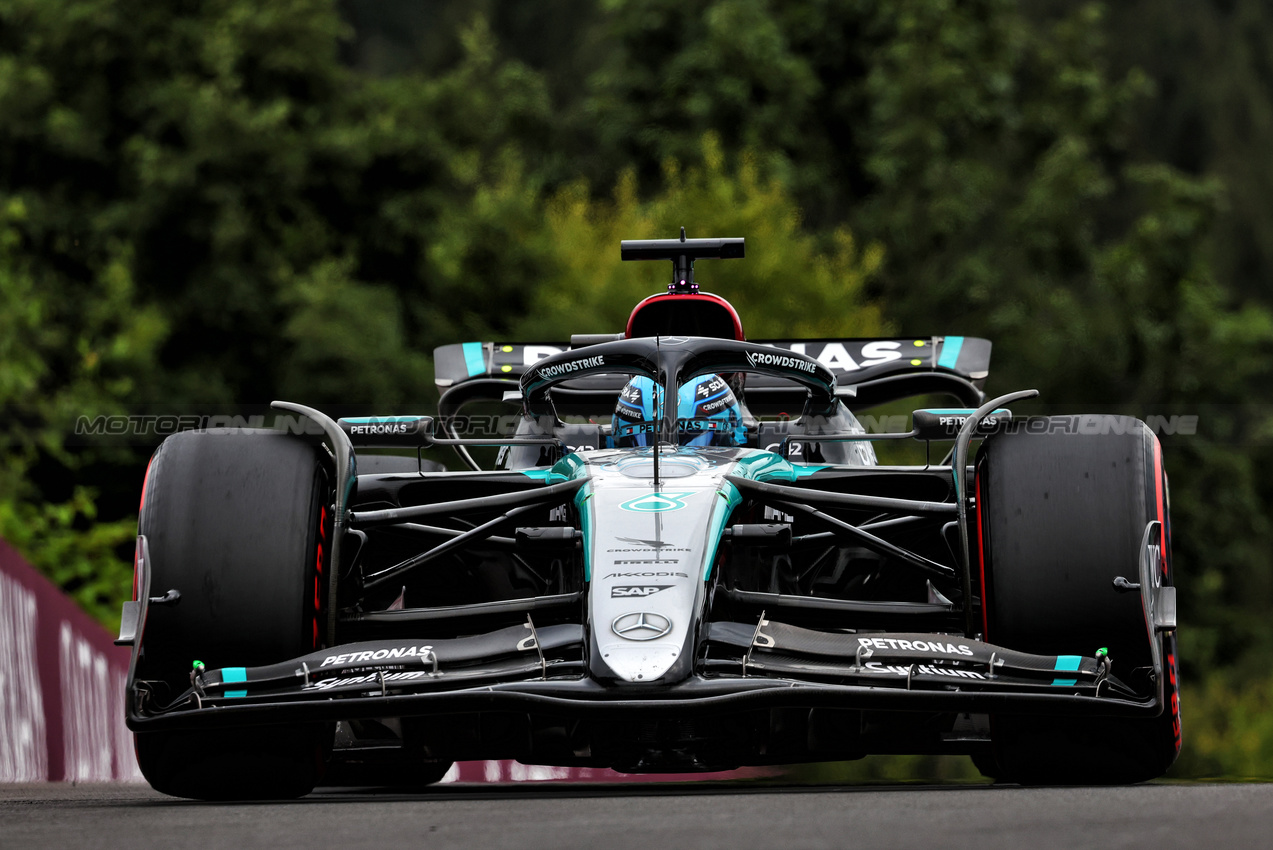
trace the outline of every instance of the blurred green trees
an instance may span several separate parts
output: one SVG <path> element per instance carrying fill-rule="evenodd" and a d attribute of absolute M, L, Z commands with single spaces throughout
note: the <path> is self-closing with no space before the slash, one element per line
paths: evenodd
<path fill-rule="evenodd" d="M 735 300 L 752 335 L 985 334 L 997 343 L 990 391 L 1039 386 L 1044 410 L 1088 408 L 1199 416 L 1199 434 L 1164 437 L 1172 483 L 1186 679 L 1218 665 L 1265 674 L 1273 647 L 1264 612 L 1273 604 L 1273 454 L 1266 406 L 1273 327 L 1266 279 L 1273 254 L 1269 159 L 1273 86 L 1265 61 L 1273 23 L 1258 0 L 1157 5 L 933 0 L 779 3 L 772 0 L 571 0 L 541 5 L 494 0 L 232 0 L 164 5 L 129 0 L 0 0 L 0 532 L 104 619 L 112 616 L 147 446 L 67 445 L 75 418 L 151 406 L 230 405 L 286 396 L 314 404 L 353 403 L 389 412 L 431 397 L 430 349 L 439 344 L 479 338 L 551 338 L 619 327 L 636 299 L 663 286 L 662 267 L 617 263 L 617 239 L 675 235 L 746 235 L 748 260 L 703 268 L 701 283 Z M 1228 692 L 1209 685 L 1202 702 L 1218 711 Z"/>
<path fill-rule="evenodd" d="M 746 234 L 748 257 L 743 262 L 711 263 L 698 274 L 705 288 L 726 294 L 744 319 L 748 334 L 755 338 L 883 335 L 885 328 L 879 307 L 866 299 L 868 283 L 882 265 L 883 251 L 877 243 L 860 248 L 846 228 L 815 236 L 801 228 L 801 213 L 784 185 L 772 175 L 764 175 L 753 154 L 744 151 L 730 168 L 713 133 L 704 136 L 694 158 L 702 164 L 682 169 L 677 159 L 665 159 L 660 191 L 641 200 L 633 171 L 623 172 L 610 199 L 593 199 L 585 182 L 570 183 L 550 196 L 545 207 L 546 226 L 541 233 L 552 272 L 537 285 L 528 315 L 516 328 L 523 339 L 566 339 L 580 328 L 614 329 L 624 327 L 634 304 L 667 284 L 667 270 L 663 265 L 614 263 L 616 244 L 628 234 L 677 234 L 680 223 L 692 223 L 697 235 Z"/>
<path fill-rule="evenodd" d="M 0 537 L 17 547 L 92 614 L 108 624 L 118 620 L 120 602 L 131 587 L 131 563 L 126 551 L 137 526 L 132 517 L 97 523 L 96 490 L 76 484 L 61 492 L 46 494 L 27 473 L 41 459 L 74 475 L 103 459 L 126 465 L 137 463 L 133 452 L 114 452 L 108 459 L 81 453 L 66 444 L 78 415 L 121 412 L 124 401 L 152 369 L 151 359 L 165 331 L 164 318 L 155 310 L 137 302 L 125 247 L 114 245 L 80 277 L 36 260 L 23 250 L 22 229 L 29 221 L 22 198 L 0 198 L 0 417 Z"/>

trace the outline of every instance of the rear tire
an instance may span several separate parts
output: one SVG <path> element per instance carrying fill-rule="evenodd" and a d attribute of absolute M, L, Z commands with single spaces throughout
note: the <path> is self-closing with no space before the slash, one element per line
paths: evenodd
<path fill-rule="evenodd" d="M 209 667 L 270 665 L 317 649 L 325 629 L 327 561 L 331 495 L 323 462 L 314 447 L 287 435 L 269 431 L 182 432 L 168 438 L 157 450 L 148 473 L 139 527 L 149 544 L 152 596 L 176 588 L 182 595 L 177 605 L 149 608 L 137 678 L 166 682 L 170 697 L 185 690 L 195 659 Z M 175 796 L 202 799 L 292 798 L 308 793 L 319 780 L 332 733 L 327 724 L 138 733 L 136 740 L 139 766 L 154 789 Z"/>
<path fill-rule="evenodd" d="M 991 719 L 996 778 L 1027 784 L 1116 784 L 1140 782 L 1162 775 L 1174 762 L 1181 744 L 1175 634 L 1148 636 L 1139 593 L 1117 593 L 1111 584 L 1117 575 L 1138 582 L 1141 540 L 1147 523 L 1158 519 L 1163 525 L 1163 585 L 1172 584 L 1167 486 L 1157 439 L 1141 421 L 1125 417 L 1083 416 L 1048 419 L 1050 433 L 1012 432 L 987 439 L 978 458 L 976 479 L 985 637 L 990 642 L 1016 650 L 1046 655 L 1091 654 L 1106 646 L 1117 677 L 1141 692 L 1155 692 L 1158 686 L 1148 674 L 1152 661 L 1150 640 L 1161 640 L 1167 707 L 1159 717 L 1143 719 L 997 715 Z"/>

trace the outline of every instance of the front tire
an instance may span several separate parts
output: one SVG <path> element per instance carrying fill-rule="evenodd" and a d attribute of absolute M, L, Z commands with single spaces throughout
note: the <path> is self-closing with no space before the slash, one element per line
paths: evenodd
<path fill-rule="evenodd" d="M 1094 654 L 1104 646 L 1115 665 L 1113 674 L 1142 692 L 1156 692 L 1159 684 L 1151 678 L 1151 640 L 1161 641 L 1166 707 L 1159 717 L 1143 719 L 998 715 L 991 719 L 996 778 L 1027 784 L 1121 784 L 1158 778 L 1175 762 L 1181 741 L 1175 635 L 1147 634 L 1139 593 L 1116 593 L 1112 584 L 1116 575 L 1138 582 L 1141 539 L 1149 521 L 1163 523 L 1162 584 L 1172 584 L 1167 484 L 1157 438 L 1138 420 L 1110 415 L 1050 418 L 1042 434 L 1025 431 L 994 436 L 985 441 L 978 459 L 976 479 L 985 639 L 1004 647 L 1043 655 Z"/>
<path fill-rule="evenodd" d="M 318 648 L 323 631 L 331 494 L 325 467 L 314 446 L 272 431 L 181 432 L 166 439 L 153 457 L 146 481 L 139 530 L 148 539 L 152 595 L 176 588 L 182 596 L 176 605 L 149 608 L 138 665 L 138 678 L 152 681 L 171 698 L 186 689 L 194 660 L 210 668 L 266 665 L 299 656 Z M 136 738 L 139 766 L 152 786 L 165 794 L 198 799 L 292 798 L 309 793 L 322 775 L 325 748 L 331 744 L 331 726 L 318 724 L 281 727 L 255 727 L 139 733 Z"/>

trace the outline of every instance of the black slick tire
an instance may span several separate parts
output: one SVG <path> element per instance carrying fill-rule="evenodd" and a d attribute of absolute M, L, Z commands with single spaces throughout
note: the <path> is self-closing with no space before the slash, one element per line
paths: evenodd
<path fill-rule="evenodd" d="M 152 595 L 176 588 L 182 596 L 176 605 L 152 606 L 147 616 L 137 678 L 157 681 L 170 698 L 186 689 L 194 660 L 210 668 L 264 665 L 296 657 L 318 648 L 323 629 L 331 494 L 323 461 L 313 446 L 284 434 L 267 431 L 212 431 L 176 433 L 159 447 L 147 472 L 139 528 L 149 546 Z M 135 737 L 141 772 L 155 789 L 173 796 L 201 799 L 293 798 L 310 792 L 321 776 L 325 748 L 330 745 L 331 727 L 326 724 L 141 732 Z"/>
<path fill-rule="evenodd" d="M 1104 646 L 1114 663 L 1113 674 L 1145 694 L 1154 693 L 1160 684 L 1151 677 L 1151 640 L 1161 641 L 1166 707 L 1158 717 L 1144 719 L 995 715 L 991 726 L 996 779 L 1027 784 L 1122 784 L 1160 777 L 1173 763 L 1181 745 L 1175 634 L 1149 635 L 1138 593 L 1116 593 L 1112 583 L 1118 575 L 1137 582 L 1142 537 L 1149 521 L 1163 522 L 1162 583 L 1172 584 L 1167 484 L 1157 439 L 1139 419 L 1097 415 L 1034 420 L 1048 426 L 989 437 L 978 455 L 976 482 L 978 553 L 985 639 L 1006 648 L 1047 655 L 1081 654 L 1091 656 Z"/>

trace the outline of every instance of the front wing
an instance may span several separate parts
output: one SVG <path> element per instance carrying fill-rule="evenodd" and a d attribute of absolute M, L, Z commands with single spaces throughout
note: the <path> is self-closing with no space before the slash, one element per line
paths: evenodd
<path fill-rule="evenodd" d="M 957 636 L 921 633 L 847 633 L 815 631 L 761 618 L 759 623 L 714 622 L 706 625 L 704 648 L 693 675 L 678 683 L 610 686 L 586 677 L 586 634 L 583 625 L 555 625 L 536 629 L 532 622 L 476 636 L 434 641 L 376 640 L 326 649 L 287 662 L 252 668 L 193 669 L 189 690 L 161 706 L 144 680 L 129 688 L 128 726 L 135 731 L 289 721 L 442 714 L 478 710 L 548 711 L 567 716 L 641 711 L 667 715 L 697 714 L 770 707 L 822 707 L 900 711 L 1129 716 L 1155 716 L 1162 711 L 1163 696 L 1139 697 L 1113 674 L 1113 660 L 1099 653 L 1096 657 L 1032 655 Z"/>

